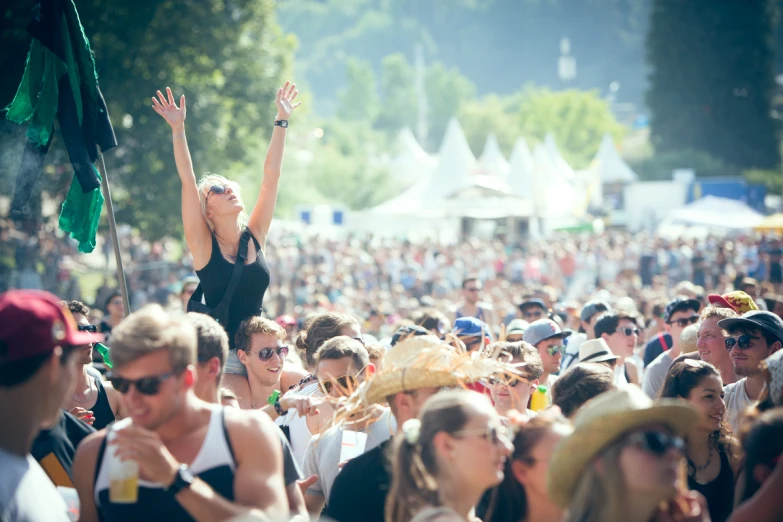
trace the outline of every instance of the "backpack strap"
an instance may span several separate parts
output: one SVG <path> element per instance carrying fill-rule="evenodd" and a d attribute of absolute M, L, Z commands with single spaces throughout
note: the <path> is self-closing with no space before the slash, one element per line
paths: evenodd
<path fill-rule="evenodd" d="M 666 342 L 663 332 L 659 332 L 658 337 L 660 342 L 662 346 L 662 351 L 668 351 L 670 348 Z"/>
<path fill-rule="evenodd" d="M 225 292 L 218 306 L 215 308 L 213 317 L 223 326 L 226 327 L 228 322 L 229 309 L 231 301 L 241 278 L 248 252 L 248 244 L 251 237 L 250 231 L 247 227 L 243 233 L 240 240 L 239 248 L 232 275 Z"/>

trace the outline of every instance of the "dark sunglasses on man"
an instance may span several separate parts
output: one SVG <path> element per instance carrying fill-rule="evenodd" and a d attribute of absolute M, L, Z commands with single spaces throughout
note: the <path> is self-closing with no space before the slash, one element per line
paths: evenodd
<path fill-rule="evenodd" d="M 683 328 L 688 326 L 692 324 L 696 324 L 699 319 L 699 315 L 694 315 L 687 318 L 682 318 L 674 320 L 667 322 L 671 325 L 676 323 L 679 327 Z"/>
<path fill-rule="evenodd" d="M 122 394 L 127 394 L 132 384 L 140 394 L 151 396 L 159 393 L 161 384 L 166 380 L 181 372 L 172 371 L 160 375 L 143 377 L 138 379 L 127 379 L 111 373 L 107 374 L 107 379 L 113 386 L 116 390 Z"/>
<path fill-rule="evenodd" d="M 351 393 L 356 389 L 357 381 L 355 377 L 351 375 L 347 375 L 340 377 L 327 380 L 319 380 L 319 384 L 322 390 L 326 395 L 330 395 L 334 386 L 337 385 L 339 390 L 344 392 Z"/>
<path fill-rule="evenodd" d="M 731 351 L 735 347 L 741 350 L 744 350 L 748 348 L 753 340 L 758 340 L 759 338 L 747 334 L 743 334 L 736 338 L 732 337 L 725 339 L 725 346 L 728 351 Z"/>
<path fill-rule="evenodd" d="M 266 361 L 270 360 L 275 353 L 281 358 L 285 358 L 288 354 L 291 349 L 287 346 L 278 346 L 274 348 L 264 348 L 258 351 L 258 356 L 261 361 Z"/>
<path fill-rule="evenodd" d="M 97 333 L 98 332 L 97 327 L 98 326 L 90 324 L 88 325 L 77 325 L 78 331 L 85 331 L 93 333 Z"/>

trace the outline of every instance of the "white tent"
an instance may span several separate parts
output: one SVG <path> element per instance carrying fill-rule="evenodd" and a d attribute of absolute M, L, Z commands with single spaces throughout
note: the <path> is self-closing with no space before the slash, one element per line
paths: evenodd
<path fill-rule="evenodd" d="M 750 229 L 759 225 L 763 221 L 764 216 L 741 201 L 737 200 L 712 196 L 706 196 L 668 214 L 661 226 L 667 226 L 678 223 L 728 229 Z"/>
<path fill-rule="evenodd" d="M 410 128 L 404 127 L 399 134 L 395 146 L 395 154 L 389 162 L 389 167 L 395 180 L 408 187 L 430 174 L 437 163 L 437 159 L 428 154 L 419 144 Z"/>
<path fill-rule="evenodd" d="M 553 163 L 561 174 L 562 177 L 568 181 L 572 181 L 575 177 L 575 173 L 572 167 L 567 162 L 560 152 L 555 141 L 553 134 L 550 133 L 546 135 L 544 142 L 544 146 L 551 156 L 553 160 Z"/>
<path fill-rule="evenodd" d="M 503 155 L 496 137 L 494 134 L 490 134 L 487 138 L 484 149 L 479 160 L 480 165 L 485 174 L 504 178 L 509 174 L 510 167 L 509 163 Z"/>
<path fill-rule="evenodd" d="M 578 216 L 582 214 L 584 205 L 581 201 L 577 192 L 569 180 L 567 180 L 557 165 L 545 145 L 539 144 L 533 150 L 534 175 L 533 180 L 533 191 L 534 197 L 533 208 L 536 216 L 543 218 L 556 218 Z"/>
<path fill-rule="evenodd" d="M 433 209 L 436 202 L 470 184 L 471 173 L 475 170 L 476 160 L 470 149 L 463 131 L 456 119 L 452 118 L 448 125 L 439 153 L 437 165 L 430 174 L 422 178 L 411 187 L 398 196 L 368 211 L 377 214 L 420 214 L 425 209 Z"/>
<path fill-rule="evenodd" d="M 516 194 L 531 197 L 533 193 L 534 162 L 531 152 L 525 139 L 520 136 L 515 144 L 510 157 L 510 166 L 508 178 L 508 182 L 512 190 Z"/>
<path fill-rule="evenodd" d="M 620 156 L 610 135 L 608 133 L 604 135 L 598 151 L 589 169 L 598 173 L 601 184 L 616 183 L 629 183 L 637 181 L 638 177 L 636 174 Z"/>

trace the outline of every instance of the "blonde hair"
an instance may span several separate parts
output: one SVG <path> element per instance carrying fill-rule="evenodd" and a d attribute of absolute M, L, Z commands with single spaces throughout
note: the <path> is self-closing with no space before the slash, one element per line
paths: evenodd
<path fill-rule="evenodd" d="M 283 341 L 286 337 L 286 331 L 280 325 L 273 321 L 260 316 L 255 316 L 246 320 L 241 323 L 235 336 L 235 348 L 250 352 L 253 335 L 258 334 L 274 336 Z"/>
<path fill-rule="evenodd" d="M 567 516 L 565 520 L 569 522 L 620 522 L 626 519 L 627 488 L 620 466 L 620 455 L 625 446 L 620 441 L 616 441 L 603 452 L 601 457 L 603 465 L 599 471 L 597 464 L 597 457 L 583 470 L 576 485 Z"/>
<path fill-rule="evenodd" d="M 199 181 L 197 187 L 201 207 L 202 215 L 211 232 L 214 232 L 214 225 L 207 216 L 207 196 L 212 185 L 223 185 L 229 187 L 242 205 L 243 209 L 238 218 L 239 223 L 243 225 L 247 225 L 247 216 L 244 210 L 244 205 L 242 202 L 240 185 L 235 182 L 228 179 L 223 176 L 211 173 L 205 173 Z"/>
<path fill-rule="evenodd" d="M 174 316 L 165 311 L 160 305 L 150 304 L 131 314 L 116 327 L 112 331 L 111 358 L 116 365 L 126 364 L 154 352 L 167 350 L 172 369 L 179 370 L 196 363 L 197 354 L 197 333 L 195 327 L 183 316 Z"/>

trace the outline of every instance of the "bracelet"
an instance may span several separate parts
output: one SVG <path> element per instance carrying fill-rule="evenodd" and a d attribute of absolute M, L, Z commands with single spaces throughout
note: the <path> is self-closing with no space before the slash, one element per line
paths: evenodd
<path fill-rule="evenodd" d="M 287 410 L 283 410 L 281 405 L 279 401 L 279 399 L 277 399 L 274 403 L 273 405 L 275 410 L 279 417 L 280 416 L 284 416 L 287 414 Z"/>

